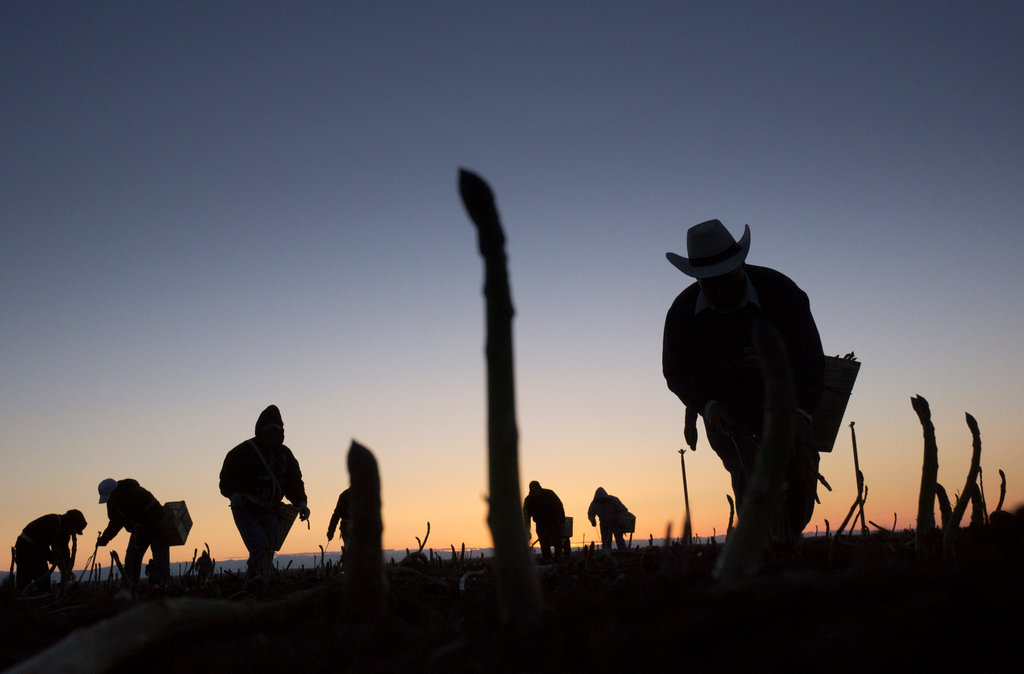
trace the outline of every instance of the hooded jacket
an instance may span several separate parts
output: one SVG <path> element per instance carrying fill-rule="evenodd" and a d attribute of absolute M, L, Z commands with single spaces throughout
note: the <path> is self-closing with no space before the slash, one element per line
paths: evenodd
<path fill-rule="evenodd" d="M 588 509 L 588 518 L 592 525 L 595 525 L 595 517 L 599 517 L 602 526 L 617 529 L 625 526 L 628 511 L 622 502 L 616 497 L 608 494 L 604 488 L 600 487 L 595 491 L 594 497 Z"/>
<path fill-rule="evenodd" d="M 219 488 L 222 495 L 230 499 L 233 493 L 241 493 L 264 504 L 268 508 L 275 507 L 284 495 L 294 505 L 304 504 L 307 500 L 300 467 L 290 449 L 284 444 L 272 449 L 259 447 L 254 438 L 235 446 L 226 456 L 220 473 Z"/>

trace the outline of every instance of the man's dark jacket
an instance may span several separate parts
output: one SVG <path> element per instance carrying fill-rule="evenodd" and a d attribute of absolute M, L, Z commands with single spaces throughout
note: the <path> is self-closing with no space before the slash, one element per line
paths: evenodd
<path fill-rule="evenodd" d="M 117 486 L 110 495 L 107 505 L 109 523 L 100 538 L 103 544 L 113 539 L 123 528 L 132 533 L 142 529 L 154 533 L 164 516 L 164 509 L 157 499 L 134 479 L 124 479 L 117 482 Z"/>
<path fill-rule="evenodd" d="M 536 523 L 538 535 L 549 532 L 557 534 L 561 532 L 565 517 L 563 505 L 553 490 L 542 488 L 536 491 L 531 491 L 524 500 L 523 508 L 524 518 L 528 527 L 531 516 Z"/>
<path fill-rule="evenodd" d="M 333 536 L 334 529 L 340 524 L 340 528 L 343 538 L 347 538 L 348 532 L 351 525 L 350 489 L 345 489 L 339 496 L 336 506 L 328 525 L 328 535 Z"/>
<path fill-rule="evenodd" d="M 35 519 L 24 528 L 17 544 L 21 546 L 23 540 L 44 555 L 47 562 L 52 563 L 63 562 L 70 559 L 70 540 L 72 532 L 70 528 L 61 526 L 61 516 L 57 514 L 48 514 Z"/>
<path fill-rule="evenodd" d="M 719 313 L 710 308 L 693 315 L 700 289 L 699 284 L 693 283 L 677 296 L 667 314 L 663 341 L 663 371 L 668 386 L 686 405 L 703 414 L 708 400 L 716 400 L 731 409 L 759 410 L 763 405 L 763 385 L 759 366 L 752 364 L 748 355 L 752 349 L 752 330 L 756 318 L 765 321 L 781 333 L 789 358 L 795 386 L 796 406 L 809 414 L 813 413 L 823 390 L 824 358 L 819 334 L 810 311 L 807 295 L 788 277 L 772 269 L 745 264 L 749 280 L 757 295 L 760 307 L 750 303 L 732 312 Z M 759 414 L 755 429 L 760 429 Z"/>
<path fill-rule="evenodd" d="M 259 447 L 254 439 L 243 442 L 228 452 L 225 458 L 220 475 L 219 487 L 221 494 L 230 499 L 235 492 L 247 495 L 263 503 L 266 507 L 271 508 L 277 505 L 283 495 L 293 504 L 305 503 L 307 499 L 300 467 L 290 449 L 284 445 L 271 449 Z M 257 452 L 261 454 L 273 473 L 273 479 Z"/>

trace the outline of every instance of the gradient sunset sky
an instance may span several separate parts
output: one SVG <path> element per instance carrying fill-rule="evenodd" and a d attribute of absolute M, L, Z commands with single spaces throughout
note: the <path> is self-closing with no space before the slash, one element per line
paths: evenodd
<path fill-rule="evenodd" d="M 911 527 L 920 477 L 922 433 L 909 398 L 918 393 L 931 402 L 939 442 L 940 480 L 952 494 L 963 489 L 972 448 L 964 411 L 981 424 L 985 494 L 994 508 L 1000 468 L 1008 475 L 1008 506 L 1023 502 L 1024 330 L 1024 4 L 1016 2 L 586 2 L 5 2 L 0 8 L 0 459 L 0 531 L 12 545 L 23 525 L 43 514 L 79 507 L 89 520 L 80 561 L 107 520 L 95 489 L 102 478 L 136 478 L 163 501 L 186 499 L 196 524 L 186 547 L 171 548 L 176 561 L 208 541 L 217 559 L 246 555 L 216 481 L 226 451 L 251 435 L 260 410 L 276 403 L 307 481 L 312 530 L 297 524 L 283 551 L 315 552 L 347 475 L 344 455 L 353 437 L 375 452 L 382 472 L 386 548 L 412 547 L 431 521 L 430 547 L 487 546 L 482 264 L 455 186 L 459 166 L 478 172 L 492 185 L 505 224 L 514 303 L 521 478 L 555 489 L 576 521 L 576 543 L 598 536 L 585 517 L 595 487 L 603 486 L 636 513 L 638 538 L 680 531 L 683 407 L 663 383 L 660 360 L 664 312 L 689 281 L 664 259 L 666 250 L 685 254 L 685 229 L 717 217 L 738 237 L 748 222 L 753 233 L 749 262 L 779 269 L 807 290 L 827 354 L 855 352 L 863 364 L 845 421 L 855 420 L 870 520 Z M 702 437 L 697 453 L 686 455 L 695 533 L 725 532 L 729 477 Z M 834 491 L 824 492 L 809 528 L 837 527 L 856 496 L 849 432 L 846 425 L 821 465 Z"/>

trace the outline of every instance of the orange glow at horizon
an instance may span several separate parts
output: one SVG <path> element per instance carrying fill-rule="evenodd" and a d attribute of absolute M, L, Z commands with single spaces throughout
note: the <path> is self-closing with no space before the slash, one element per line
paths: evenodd
<path fill-rule="evenodd" d="M 596 482 L 574 463 L 521 474 L 523 492 L 529 479 L 537 479 L 560 494 L 568 516 L 574 517 L 573 547 L 599 540 L 599 531 L 587 522 L 586 511 L 595 488 L 600 485 L 621 498 L 638 519 L 633 545 L 646 546 L 649 538 L 677 537 L 682 533 L 683 494 L 678 452 L 634 452 L 632 467 L 616 472 L 613 479 Z M 416 484 L 398 478 L 389 482 L 386 457 L 381 457 L 384 527 L 383 548 L 400 551 L 417 547 L 416 536 L 423 540 L 429 520 L 431 529 L 425 547 L 443 555 L 465 544 L 469 550 L 491 547 L 484 496 L 484 473 L 474 482 Z M 172 563 L 190 563 L 194 551 L 208 543 L 215 560 L 244 559 L 248 555 L 234 526 L 226 500 L 212 487 L 185 495 L 167 485 L 168 480 L 151 479 L 147 486 L 162 500 L 187 500 L 194 523 L 187 545 L 170 548 Z M 912 528 L 916 517 L 920 451 L 901 454 L 911 474 L 898 473 L 871 465 L 877 452 L 864 450 L 874 441 L 872 434 L 858 430 L 861 464 L 869 490 L 865 511 L 867 519 L 884 527 Z M 703 442 L 696 453 L 689 451 L 685 454 L 694 536 L 724 540 L 729 514 L 725 495 L 731 493 L 726 472 L 713 452 Z M 833 533 L 847 515 L 856 495 L 847 429 L 840 436 L 833 453 L 822 455 L 821 471 L 834 489 L 831 493 L 819 486 L 820 503 L 804 533 L 825 533 L 826 519 Z M 296 520 L 280 554 L 300 554 L 339 551 L 340 538 L 328 543 L 324 533 L 337 495 L 323 471 L 307 469 L 305 477 L 312 516 L 309 526 Z M 80 540 L 76 567 L 81 567 L 91 552 L 94 535 L 106 525 L 105 506 L 93 502 L 82 508 L 90 525 Z M 962 489 L 970 448 L 955 461 L 939 439 L 940 471 L 948 464 L 964 463 L 962 471 L 952 465 L 940 478 L 952 497 Z M 994 509 L 999 492 L 997 466 L 983 476 L 989 510 Z M 2 527 L 14 533 L 43 511 L 20 522 L 11 511 L 4 513 Z M 989 462 L 983 451 L 983 465 L 997 462 L 1005 453 L 994 449 L 998 441 L 990 438 Z M 106 547 L 122 554 L 129 535 L 124 531 Z M 1005 509 L 1011 509 L 1019 503 L 1011 483 Z M 96 560 L 107 567 L 110 556 L 101 548 Z M 532 466 L 537 460 L 529 453 L 521 462 Z M 657 489 L 650 484 L 650 474 L 659 474 Z M 565 447 L 572 456 L 579 448 Z M 910 433 L 920 436 L 919 426 Z M 10 566 L 9 553 L 3 568 Z M 847 529 L 860 526 L 851 521 Z M 341 451 L 334 461 L 341 464 Z"/>

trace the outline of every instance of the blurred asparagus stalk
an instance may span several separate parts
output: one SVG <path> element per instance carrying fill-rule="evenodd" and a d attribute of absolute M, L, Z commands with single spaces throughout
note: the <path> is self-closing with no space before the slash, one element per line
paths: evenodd
<path fill-rule="evenodd" d="M 501 617 L 504 622 L 521 626 L 540 625 L 542 602 L 536 570 L 530 556 L 523 522 L 518 461 L 518 437 L 515 410 L 512 323 L 514 313 L 508 279 L 504 236 L 491 189 L 484 180 L 472 172 L 462 169 L 459 173 L 459 190 L 464 205 L 478 232 L 479 251 L 484 260 L 485 274 L 487 393 L 488 409 L 489 505 L 488 523 L 493 537 Z"/>
<path fill-rule="evenodd" d="M 763 551 L 770 540 L 772 525 L 778 518 L 787 466 L 792 449 L 794 396 L 791 372 L 782 339 L 777 330 L 759 321 L 754 328 L 754 343 L 762 356 L 762 373 L 765 396 L 762 442 L 752 477 L 742 504 L 736 529 L 727 539 L 725 546 L 716 563 L 713 574 L 719 581 L 733 581 L 753 573 L 759 565 Z"/>

